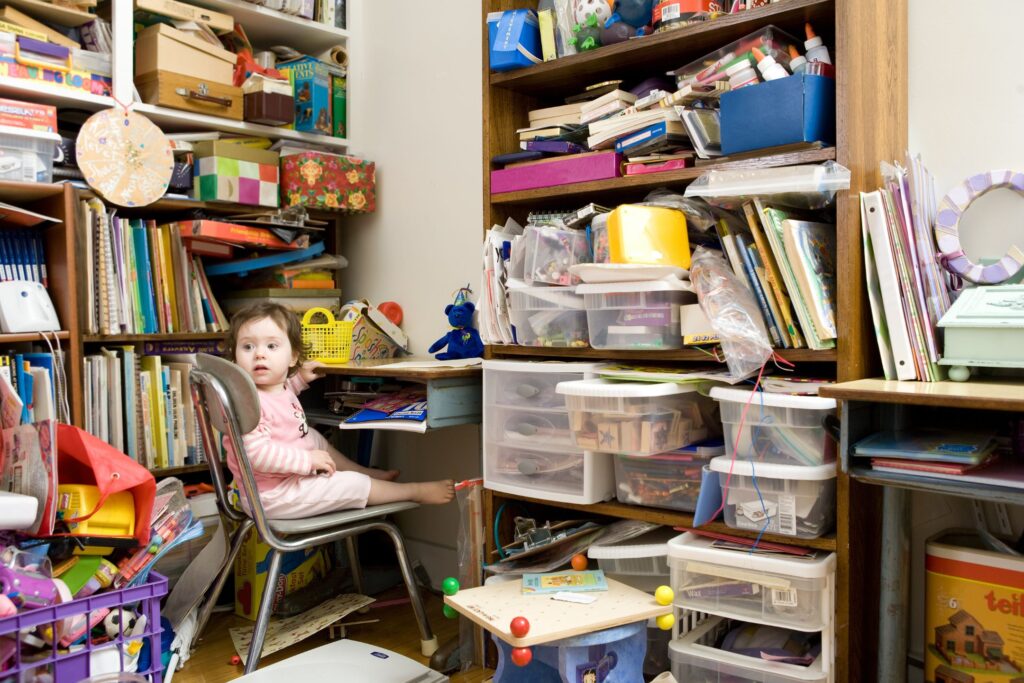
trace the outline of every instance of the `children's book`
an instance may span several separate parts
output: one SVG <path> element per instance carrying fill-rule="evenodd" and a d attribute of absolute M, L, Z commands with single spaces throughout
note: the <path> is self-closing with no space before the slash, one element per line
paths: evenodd
<path fill-rule="evenodd" d="M 801 294 L 808 307 L 816 331 L 821 339 L 831 339 L 838 336 L 835 313 L 837 300 L 836 279 L 836 238 L 834 225 L 806 221 L 788 220 L 783 223 L 785 250 L 790 259 Z"/>
<path fill-rule="evenodd" d="M 901 432 L 887 431 L 874 434 L 858 442 L 854 447 L 854 455 L 862 457 L 883 457 L 916 460 L 963 463 L 976 465 L 989 456 L 997 445 L 992 433 L 957 431 L 922 430 L 914 432 Z"/>
<path fill-rule="evenodd" d="M 562 592 L 580 592 L 607 591 L 608 587 L 603 570 L 587 570 L 585 571 L 570 571 L 535 574 L 525 573 L 522 578 L 522 594 L 544 594 Z"/>
<path fill-rule="evenodd" d="M 399 392 L 399 393 L 383 396 L 366 403 L 362 409 L 345 420 L 339 425 L 339 429 L 381 429 L 420 432 L 426 432 L 427 404 L 425 395 L 421 392 Z"/>

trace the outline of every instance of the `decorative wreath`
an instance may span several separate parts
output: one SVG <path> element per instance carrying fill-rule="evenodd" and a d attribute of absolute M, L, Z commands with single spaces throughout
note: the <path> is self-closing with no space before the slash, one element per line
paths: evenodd
<path fill-rule="evenodd" d="M 973 263 L 964 253 L 959 236 L 959 223 L 964 213 L 976 199 L 993 190 L 1004 188 L 1011 189 L 1024 196 L 1024 173 L 1002 169 L 974 175 L 949 192 L 939 205 L 935 228 L 935 236 L 941 256 L 941 263 L 950 272 L 968 281 L 979 284 L 998 284 L 1014 276 L 1024 265 L 1024 252 L 1017 245 L 1011 245 L 1006 253 L 998 262 L 985 266 Z"/>

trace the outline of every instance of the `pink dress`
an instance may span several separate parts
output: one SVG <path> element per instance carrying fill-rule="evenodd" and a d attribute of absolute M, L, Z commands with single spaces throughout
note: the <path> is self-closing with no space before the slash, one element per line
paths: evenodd
<path fill-rule="evenodd" d="M 329 476 L 312 474 L 311 450 L 327 450 L 327 440 L 317 431 L 309 427 L 297 395 L 309 386 L 297 375 L 289 379 L 284 390 L 272 393 L 259 391 L 261 419 L 253 431 L 243 436 L 243 442 L 252 467 L 262 503 L 268 517 L 274 519 L 298 519 L 348 509 L 362 508 L 366 506 L 370 489 L 370 478 L 362 473 L 340 470 Z M 241 479 L 240 468 L 229 442 L 225 439 L 228 466 L 238 483 Z M 247 507 L 244 491 L 238 486 L 243 503 Z"/>

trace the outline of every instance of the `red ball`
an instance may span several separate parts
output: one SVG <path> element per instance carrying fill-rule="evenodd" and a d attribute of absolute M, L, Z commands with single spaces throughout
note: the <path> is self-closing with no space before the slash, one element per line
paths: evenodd
<path fill-rule="evenodd" d="M 236 654 L 231 657 L 230 664 L 234 666 L 236 666 L 241 665 L 242 661 L 240 656 Z"/>
<path fill-rule="evenodd" d="M 532 650 L 529 648 L 513 648 L 510 655 L 512 661 L 516 666 L 523 667 L 529 665 L 532 659 Z"/>
<path fill-rule="evenodd" d="M 511 620 L 510 627 L 510 632 L 517 638 L 523 638 L 528 634 L 530 625 L 527 619 L 522 616 L 517 616 Z"/>
<path fill-rule="evenodd" d="M 396 302 L 390 301 L 386 301 L 377 306 L 378 310 L 391 322 L 396 326 L 400 326 L 403 322 L 404 312 L 400 305 Z"/>
<path fill-rule="evenodd" d="M 571 561 L 571 565 L 574 570 L 579 571 L 585 571 L 588 566 L 588 559 L 585 555 L 581 554 L 577 554 L 572 557 Z"/>

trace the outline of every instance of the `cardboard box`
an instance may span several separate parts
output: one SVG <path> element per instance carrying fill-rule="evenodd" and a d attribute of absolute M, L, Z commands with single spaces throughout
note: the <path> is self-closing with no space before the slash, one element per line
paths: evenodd
<path fill-rule="evenodd" d="M 217 33 L 226 33 L 233 30 L 234 18 L 230 15 L 195 6 L 175 0 L 135 0 L 135 6 L 137 10 L 150 12 L 174 19 L 204 23 Z"/>
<path fill-rule="evenodd" d="M 234 53 L 211 44 L 166 24 L 156 24 L 143 30 L 137 35 L 135 43 L 135 68 L 136 78 L 161 71 L 185 75 L 224 85 L 232 85 L 236 57 Z"/>
<path fill-rule="evenodd" d="M 295 122 L 291 127 L 298 131 L 330 135 L 332 128 L 331 99 L 331 69 L 327 64 L 313 57 L 305 56 L 298 59 L 278 63 L 276 68 L 288 77 L 292 85 L 295 102 Z"/>
<path fill-rule="evenodd" d="M 591 152 L 563 157 L 491 171 L 491 194 L 501 193 L 613 178 L 620 175 L 622 156 L 612 151 L 605 152 Z"/>
<path fill-rule="evenodd" d="M 9 126 L 47 132 L 57 132 L 56 108 L 52 106 L 7 99 L 0 99 L 0 125 Z"/>
<path fill-rule="evenodd" d="M 347 137 L 347 105 L 346 101 L 347 93 L 347 75 L 332 74 L 331 81 L 332 103 L 332 136 L 342 138 Z"/>
<path fill-rule="evenodd" d="M 353 329 L 350 360 L 380 359 L 391 358 L 397 355 L 399 351 L 408 351 L 408 339 L 404 333 L 390 322 L 376 307 L 370 305 L 365 301 L 352 301 L 345 304 L 341 312 L 341 319 L 356 321 Z"/>
<path fill-rule="evenodd" d="M 195 197 L 201 201 L 218 200 L 243 204 L 278 207 L 279 183 L 279 153 L 221 141 L 204 141 L 195 144 L 193 151 L 195 159 Z"/>
<path fill-rule="evenodd" d="M 0 33 L 0 78 L 14 78 L 45 83 L 50 86 L 63 87 L 106 97 L 112 95 L 112 82 L 109 56 L 80 50 L 70 50 L 72 61 L 72 70 L 66 71 L 66 57 L 58 58 L 51 54 L 53 46 L 26 38 L 6 33 Z M 42 65 L 57 61 L 52 68 Z M 16 48 L 21 52 L 20 57 L 15 56 Z M 25 60 L 31 60 L 34 64 L 28 65 Z M 100 70 L 96 68 L 102 64 L 104 68 Z"/>
<path fill-rule="evenodd" d="M 487 15 L 489 42 L 489 61 L 491 71 L 506 71 L 530 66 L 541 62 L 542 53 L 538 19 L 535 11 L 528 9 L 517 9 L 500 12 L 492 12 Z"/>
<path fill-rule="evenodd" d="M 835 80 L 824 76 L 800 74 L 741 88 L 722 94 L 720 102 L 721 116 L 721 142 L 723 154 L 727 155 L 794 143 L 819 141 L 828 144 L 835 144 Z"/>
<path fill-rule="evenodd" d="M 281 161 L 282 171 L 281 185 L 282 203 L 286 206 L 304 205 L 312 208 L 343 211 L 347 213 L 372 213 L 375 209 L 375 163 L 357 157 L 318 152 L 303 152 L 284 156 Z"/>
<path fill-rule="evenodd" d="M 254 621 L 262 601 L 262 595 L 266 582 L 270 547 L 259 540 L 255 530 L 250 530 L 246 536 L 235 562 L 234 571 L 235 601 L 235 614 Z M 316 548 L 284 554 L 275 592 L 274 606 L 286 596 L 326 576 L 328 569 L 323 548 Z"/>
<path fill-rule="evenodd" d="M 925 651 L 924 680 L 934 683 L 951 683 L 1003 681 L 1009 683 L 1024 678 L 1024 631 L 1020 626 L 1024 610 L 1024 559 L 987 550 L 975 531 L 944 531 L 926 542 L 926 593 L 924 647 Z"/>

